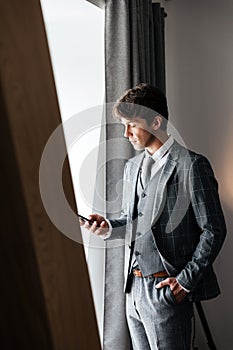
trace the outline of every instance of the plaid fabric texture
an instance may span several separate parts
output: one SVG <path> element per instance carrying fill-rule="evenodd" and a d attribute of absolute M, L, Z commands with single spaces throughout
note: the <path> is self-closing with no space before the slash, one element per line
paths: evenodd
<path fill-rule="evenodd" d="M 161 174 L 155 196 L 153 212 L 153 218 L 151 224 L 153 240 L 161 255 L 165 267 L 169 274 L 176 277 L 182 286 L 191 291 L 188 297 L 194 301 L 209 299 L 217 296 L 220 292 L 216 277 L 212 265 L 220 250 L 226 234 L 226 227 L 218 193 L 218 185 L 209 161 L 203 156 L 189 150 L 174 142 L 169 152 L 169 156 Z M 122 216 L 116 220 L 110 220 L 113 228 L 111 239 L 124 236 L 130 243 L 137 176 L 142 160 L 142 153 L 127 162 L 124 174 L 123 203 Z M 129 258 L 126 245 L 126 260 Z M 127 230 L 121 229 L 126 225 Z M 144 259 L 151 259 L 147 255 Z"/>

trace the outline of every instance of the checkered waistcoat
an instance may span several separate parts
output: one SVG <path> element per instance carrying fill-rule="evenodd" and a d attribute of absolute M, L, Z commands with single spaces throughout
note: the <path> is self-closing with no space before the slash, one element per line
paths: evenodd
<path fill-rule="evenodd" d="M 189 150 L 175 142 L 170 149 L 167 160 L 160 173 L 156 187 L 151 194 L 151 222 L 142 221 L 140 225 L 144 225 L 148 236 L 146 240 L 150 252 L 146 255 L 146 246 L 138 248 L 140 254 L 140 248 L 144 252 L 140 257 L 139 264 L 145 274 L 149 272 L 153 273 L 151 263 L 154 258 L 153 254 L 159 254 L 165 268 L 170 276 L 175 276 L 182 286 L 190 291 L 189 298 L 195 301 L 213 298 L 220 293 L 215 273 L 212 265 L 222 246 L 226 233 L 225 223 L 218 195 L 218 186 L 210 164 L 205 157 Z M 115 220 L 110 220 L 113 229 L 110 239 L 125 237 L 125 286 L 126 290 L 130 274 L 130 261 L 132 254 L 131 246 L 134 236 L 133 224 L 134 220 L 133 215 L 136 197 L 136 187 L 138 175 L 144 155 L 141 153 L 127 162 L 125 167 L 122 209 L 122 214 L 120 218 Z"/>
<path fill-rule="evenodd" d="M 151 230 L 152 212 L 154 201 L 154 196 L 162 170 L 162 167 L 152 178 L 147 184 L 143 190 L 140 179 L 140 174 L 138 175 L 137 184 L 136 198 L 134 208 L 133 230 L 134 234 L 132 237 L 131 250 L 133 250 L 132 254 L 132 258 L 130 264 L 131 265 L 130 269 L 137 263 L 144 276 L 150 275 L 153 273 L 164 270 L 164 267 L 157 248 L 156 248 Z M 150 257 L 149 259 L 145 259 L 145 257 Z"/>

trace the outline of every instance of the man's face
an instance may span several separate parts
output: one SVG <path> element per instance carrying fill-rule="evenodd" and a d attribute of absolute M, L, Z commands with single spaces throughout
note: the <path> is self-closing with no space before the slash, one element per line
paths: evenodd
<path fill-rule="evenodd" d="M 121 118 L 121 123 L 124 125 L 125 129 L 124 133 L 124 137 L 128 138 L 135 150 L 142 150 L 148 147 L 150 147 L 153 142 L 155 142 L 156 138 L 153 134 L 153 129 L 150 125 L 149 127 L 146 120 L 139 117 L 132 119 Z"/>

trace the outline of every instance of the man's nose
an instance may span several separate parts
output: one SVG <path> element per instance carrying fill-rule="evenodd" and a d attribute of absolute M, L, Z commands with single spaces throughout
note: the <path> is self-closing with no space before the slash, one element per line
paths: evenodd
<path fill-rule="evenodd" d="M 129 127 L 127 124 L 125 127 L 124 133 L 124 137 L 128 138 L 129 136 Z"/>

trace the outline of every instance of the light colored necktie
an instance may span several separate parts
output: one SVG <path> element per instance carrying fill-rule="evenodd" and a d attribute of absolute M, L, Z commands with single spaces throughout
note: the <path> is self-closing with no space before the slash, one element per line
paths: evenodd
<path fill-rule="evenodd" d="M 154 159 L 149 156 L 150 157 L 145 157 L 144 161 L 143 162 L 143 166 L 142 170 L 141 177 L 143 188 L 145 188 L 145 187 L 150 180 L 151 176 L 151 170 L 152 166 L 154 163 Z"/>

